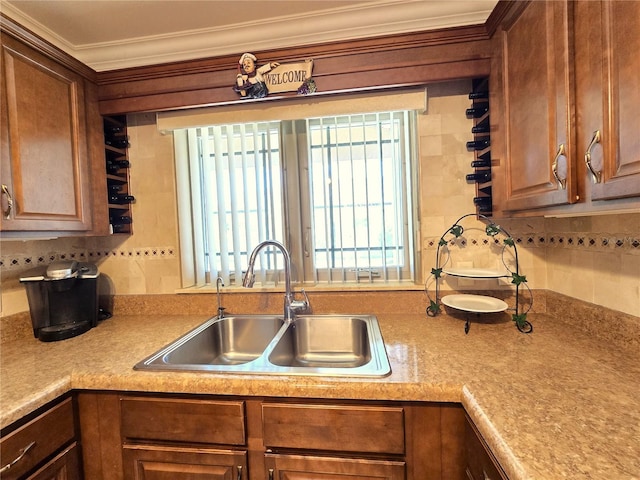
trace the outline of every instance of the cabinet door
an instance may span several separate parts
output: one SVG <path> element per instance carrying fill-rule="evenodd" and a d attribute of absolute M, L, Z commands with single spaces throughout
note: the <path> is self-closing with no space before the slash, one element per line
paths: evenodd
<path fill-rule="evenodd" d="M 324 457 L 292 455 L 266 454 L 267 480 L 336 480 L 343 478 L 350 480 L 405 480 L 405 462 L 394 461 Z"/>
<path fill-rule="evenodd" d="M 502 469 L 493 458 L 476 428 L 467 417 L 466 422 L 465 442 L 466 458 L 466 471 L 468 480 L 507 480 L 507 476 Z"/>
<path fill-rule="evenodd" d="M 640 195 L 640 84 L 640 1 L 604 1 L 600 2 L 576 2 L 576 88 L 577 96 L 579 161 L 584 155 L 587 187 L 592 200 L 613 199 Z M 587 161 L 592 165 L 590 171 Z"/>
<path fill-rule="evenodd" d="M 82 477 L 80 469 L 78 448 L 76 443 L 74 443 L 41 468 L 36 472 L 28 477 L 27 480 L 80 480 Z"/>
<path fill-rule="evenodd" d="M 572 51 L 572 12 L 565 1 L 535 1 L 528 3 L 514 2 L 514 13 L 505 21 L 501 34 L 502 38 L 504 104 L 505 175 L 505 196 L 503 210 L 516 211 L 573 203 L 577 200 L 576 172 L 572 162 L 574 145 L 573 90 L 573 69 L 570 62 Z"/>
<path fill-rule="evenodd" d="M 247 480 L 246 457 L 246 452 L 240 451 L 217 450 L 204 448 L 190 448 L 138 445 L 125 445 L 123 450 L 124 470 L 124 480 Z"/>
<path fill-rule="evenodd" d="M 0 225 L 1 231 L 85 231 L 91 229 L 91 199 L 85 113 L 84 80 L 81 76 L 63 67 L 45 56 L 3 34 L 0 58 L 1 80 L 1 136 L 2 214 Z M 9 209 L 9 195 L 13 201 Z"/>

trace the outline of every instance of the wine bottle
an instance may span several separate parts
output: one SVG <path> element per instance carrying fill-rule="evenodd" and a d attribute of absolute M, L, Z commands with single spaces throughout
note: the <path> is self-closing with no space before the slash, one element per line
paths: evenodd
<path fill-rule="evenodd" d="M 488 213 L 492 212 L 492 205 L 490 204 L 486 205 L 485 204 L 481 205 L 477 205 L 476 208 L 477 212 L 482 213 Z"/>
<path fill-rule="evenodd" d="M 119 171 L 120 169 L 125 168 L 129 168 L 130 164 L 128 160 L 107 160 L 106 165 L 107 173 L 109 173 L 113 174 Z"/>
<path fill-rule="evenodd" d="M 109 197 L 109 203 L 114 204 L 127 204 L 131 203 L 135 201 L 135 197 L 131 195 L 117 194 L 110 194 Z"/>
<path fill-rule="evenodd" d="M 490 146 L 490 138 L 485 138 L 477 140 L 466 142 L 466 146 L 468 150 L 482 150 Z"/>
<path fill-rule="evenodd" d="M 491 206 L 492 202 L 492 198 L 489 196 L 481 196 L 479 197 L 475 197 L 474 196 L 473 201 L 476 206 L 487 206 L 485 205 Z"/>
<path fill-rule="evenodd" d="M 132 223 L 132 219 L 130 216 L 124 215 L 120 215 L 122 216 L 115 216 L 109 217 L 109 223 L 113 225 L 127 225 Z"/>
<path fill-rule="evenodd" d="M 124 136 L 122 137 L 106 137 L 105 140 L 105 145 L 107 145 L 111 146 L 115 148 L 125 149 L 130 147 L 129 140 L 128 142 L 128 137 Z"/>
<path fill-rule="evenodd" d="M 488 105 L 483 105 L 481 106 L 475 106 L 466 110 L 466 116 L 469 118 L 478 118 L 482 117 L 485 113 L 487 113 L 489 109 Z"/>
<path fill-rule="evenodd" d="M 478 159 L 471 162 L 471 167 L 474 168 L 484 168 L 491 167 L 491 162 L 490 158 L 488 159 Z"/>
<path fill-rule="evenodd" d="M 118 125 L 109 125 L 105 124 L 104 129 L 105 134 L 111 134 L 120 133 L 124 132 L 125 128 L 124 126 Z"/>
<path fill-rule="evenodd" d="M 489 133 L 490 131 L 490 124 L 487 116 L 487 118 L 482 121 L 476 125 L 471 129 L 471 133 L 475 134 L 482 133 Z"/>
<path fill-rule="evenodd" d="M 467 174 L 465 179 L 469 182 L 484 183 L 491 181 L 491 172 L 489 171 L 484 171 L 482 172 L 478 172 L 471 174 Z"/>
<path fill-rule="evenodd" d="M 119 193 L 122 189 L 123 188 L 123 184 L 115 183 L 108 183 L 108 190 L 110 194 L 115 194 Z"/>
<path fill-rule="evenodd" d="M 469 93 L 469 99 L 484 99 L 489 97 L 489 92 L 487 91 L 475 91 L 477 92 L 473 92 Z"/>

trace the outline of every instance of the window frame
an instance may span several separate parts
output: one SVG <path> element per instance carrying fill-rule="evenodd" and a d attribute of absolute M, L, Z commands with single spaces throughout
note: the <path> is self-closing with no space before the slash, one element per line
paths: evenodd
<path fill-rule="evenodd" d="M 329 285 L 334 284 L 344 287 L 359 284 L 371 285 L 396 284 L 415 285 L 421 281 L 418 277 L 420 257 L 416 236 L 419 231 L 419 209 L 417 191 L 417 182 L 419 165 L 415 111 L 411 111 L 406 117 L 408 124 L 404 131 L 403 146 L 405 151 L 402 162 L 403 177 L 407 196 L 403 201 L 406 211 L 406 218 L 403 229 L 406 248 L 405 256 L 410 260 L 400 278 L 386 278 L 382 274 L 378 279 L 368 277 L 362 279 L 357 275 L 352 280 L 334 280 L 314 274 L 313 257 L 309 250 L 311 200 L 309 195 L 305 195 L 309 190 L 309 177 L 304 173 L 309 167 L 309 149 L 307 142 L 308 133 L 306 129 L 307 119 L 303 119 L 281 122 L 281 175 L 283 199 L 284 242 L 290 252 L 292 261 L 292 282 L 296 284 Z M 197 262 L 193 251 L 184 255 L 184 241 L 181 233 L 181 263 L 187 262 L 182 266 L 183 278 L 183 287 L 210 285 L 215 284 L 216 272 L 211 272 L 211 276 L 203 281 L 194 277 L 193 273 L 188 273 L 190 263 Z M 267 278 L 274 281 L 276 286 L 282 279 L 282 265 L 278 263 L 278 272 L 271 271 Z M 180 231 L 186 228 L 184 219 L 180 219 Z M 241 280 L 233 277 L 233 285 L 239 286 Z M 178 162 L 178 150 L 176 146 L 176 162 Z M 179 207 L 183 217 L 185 209 Z M 275 284 L 267 283 L 264 287 Z M 193 220 L 190 228 L 193 230 Z"/>

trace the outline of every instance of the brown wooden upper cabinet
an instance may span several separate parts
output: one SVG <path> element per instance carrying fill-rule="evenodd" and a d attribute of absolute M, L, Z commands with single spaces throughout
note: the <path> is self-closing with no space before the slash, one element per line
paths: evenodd
<path fill-rule="evenodd" d="M 0 59 L 1 83 L 1 154 L 2 216 L 0 220 L 0 231 L 89 231 L 92 227 L 91 183 L 86 120 L 84 79 L 78 74 L 9 36 L 2 34 Z"/>
<path fill-rule="evenodd" d="M 640 195 L 640 54 L 640 1 L 603 1 L 599 2 L 575 2 L 576 38 L 576 82 L 578 163 L 583 159 L 588 192 L 591 200 L 604 200 Z"/>
<path fill-rule="evenodd" d="M 570 30 L 572 26 L 568 2 L 545 1 L 526 3 L 518 2 L 503 23 L 499 33 L 502 51 L 502 77 L 504 110 L 505 190 L 503 210 L 516 211 L 555 205 L 568 204 L 576 202 L 577 190 L 575 165 L 571 160 L 574 154 L 574 122 L 571 114 L 573 106 L 573 71 L 571 67 L 572 37 Z"/>
<path fill-rule="evenodd" d="M 561 1 L 509 2 L 493 40 L 497 60 L 494 64 L 495 95 L 501 97 L 502 107 L 493 122 L 502 138 L 500 174 L 503 178 L 502 193 L 498 195 L 499 209 L 507 215 L 524 212 L 549 213 L 578 213 L 627 207 L 632 204 L 629 197 L 640 196 L 640 106 L 640 56 L 640 2 L 612 1 L 573 2 Z M 622 203 L 601 201 L 626 198 Z"/>

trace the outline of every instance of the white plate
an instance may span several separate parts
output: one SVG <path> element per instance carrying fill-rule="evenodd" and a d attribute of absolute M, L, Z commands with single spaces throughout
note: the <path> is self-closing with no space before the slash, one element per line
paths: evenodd
<path fill-rule="evenodd" d="M 442 303 L 449 307 L 464 311 L 480 313 L 492 313 L 505 311 L 509 306 L 503 301 L 494 297 L 470 294 L 455 294 L 442 297 Z"/>
<path fill-rule="evenodd" d="M 495 278 L 506 277 L 511 276 L 509 272 L 505 271 L 500 271 L 489 269 L 477 268 L 473 268 L 470 267 L 466 268 L 451 268 L 443 269 L 443 273 L 454 276 L 462 277 L 485 278 Z"/>

